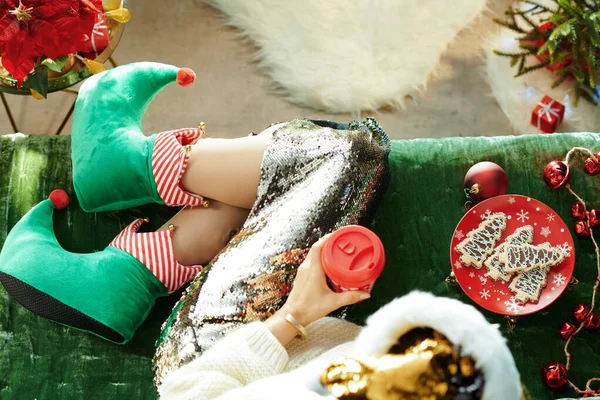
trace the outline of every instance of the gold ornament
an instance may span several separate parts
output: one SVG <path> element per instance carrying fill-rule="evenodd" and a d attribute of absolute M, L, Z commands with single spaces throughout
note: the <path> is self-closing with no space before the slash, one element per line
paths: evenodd
<path fill-rule="evenodd" d="M 198 126 L 199 129 L 204 130 L 206 126 L 205 122 L 200 122 Z"/>
<path fill-rule="evenodd" d="M 395 345 L 389 353 L 378 357 L 348 358 L 330 365 L 321 376 L 320 380 L 334 397 L 344 400 L 451 400 L 457 395 L 458 389 L 449 380 L 449 376 L 473 377 L 476 372 L 473 360 L 469 357 L 461 357 L 457 349 L 441 333 L 428 329 L 429 334 L 423 335 L 424 329 L 416 329 L 406 334 L 420 336 L 415 343 L 399 354 L 394 354 Z"/>
<path fill-rule="evenodd" d="M 126 8 L 123 7 L 123 3 L 121 1 L 121 3 L 117 9 L 111 10 L 106 12 L 105 15 L 107 18 L 111 19 L 120 23 L 126 23 L 130 20 L 131 16 L 130 11 Z"/>
<path fill-rule="evenodd" d="M 83 58 L 83 62 L 93 75 L 94 74 L 95 74 L 103 72 L 107 70 L 106 66 L 103 64 L 99 62 L 94 61 L 87 58 Z"/>
<path fill-rule="evenodd" d="M 38 100 L 40 100 L 44 98 L 40 93 L 35 90 L 30 88 L 31 96 Z"/>
<path fill-rule="evenodd" d="M 210 207 L 210 202 L 208 200 L 204 200 L 202 203 L 202 205 L 205 209 L 206 208 Z"/>
<path fill-rule="evenodd" d="M 103 0 L 103 7 L 105 11 L 110 11 L 114 10 L 118 8 L 122 5 L 122 1 L 120 0 Z"/>

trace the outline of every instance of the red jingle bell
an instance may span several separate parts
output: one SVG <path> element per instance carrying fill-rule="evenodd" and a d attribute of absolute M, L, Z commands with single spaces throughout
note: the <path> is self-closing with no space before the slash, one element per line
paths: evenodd
<path fill-rule="evenodd" d="M 590 157 L 585 160 L 584 165 L 585 172 L 592 176 L 597 175 L 600 171 L 600 163 L 596 157 Z"/>
<path fill-rule="evenodd" d="M 577 328 L 573 323 L 569 322 L 565 322 L 560 327 L 558 332 L 561 338 L 566 341 L 567 340 L 575 334 Z"/>
<path fill-rule="evenodd" d="M 573 311 L 573 315 L 575 319 L 578 323 L 582 323 L 588 314 L 589 312 L 589 308 L 587 305 L 583 304 L 579 304 L 574 307 Z"/>
<path fill-rule="evenodd" d="M 586 317 L 583 324 L 584 328 L 585 329 L 591 332 L 593 332 L 599 329 L 600 327 L 600 315 L 593 313 L 589 313 Z"/>
<path fill-rule="evenodd" d="M 587 222 L 588 221 L 580 220 L 575 223 L 574 229 L 577 236 L 581 238 L 589 238 L 591 235 L 589 226 Z"/>
<path fill-rule="evenodd" d="M 592 209 L 589 213 L 589 222 L 590 228 L 594 229 L 600 226 L 600 210 L 594 209 Z"/>
<path fill-rule="evenodd" d="M 549 188 L 554 190 L 559 188 L 568 182 L 570 175 L 570 171 L 568 166 L 565 162 L 561 161 L 552 161 L 545 166 L 543 173 L 543 178 L 546 184 Z"/>
<path fill-rule="evenodd" d="M 577 202 L 571 206 L 571 213 L 573 218 L 577 220 L 581 220 L 586 219 L 586 209 L 585 204 L 581 202 Z"/>
<path fill-rule="evenodd" d="M 567 371 L 564 365 L 560 363 L 556 362 L 552 362 L 547 364 L 542 368 L 541 375 L 542 383 L 547 387 L 551 389 L 556 390 L 562 388 L 567 382 Z"/>
<path fill-rule="evenodd" d="M 464 181 L 465 194 L 473 203 L 477 203 L 489 198 L 505 194 L 508 186 L 508 179 L 505 171 L 498 165 L 492 162 L 484 161 L 473 165 L 466 173 Z"/>

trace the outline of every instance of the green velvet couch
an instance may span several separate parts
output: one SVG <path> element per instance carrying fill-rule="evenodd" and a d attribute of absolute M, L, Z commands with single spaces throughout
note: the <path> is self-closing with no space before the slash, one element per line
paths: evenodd
<path fill-rule="evenodd" d="M 551 159 L 561 159 L 572 146 L 581 146 L 596 150 L 600 147 L 600 141 L 594 133 L 504 137 L 451 138 L 438 140 L 426 139 L 394 141 L 390 158 L 393 179 L 372 227 L 384 241 L 388 263 L 375 288 L 373 299 L 354 308 L 353 317 L 358 323 L 385 303 L 414 289 L 424 290 L 471 303 L 458 286 L 444 282 L 450 271 L 449 245 L 454 228 L 464 213 L 463 176 L 471 165 L 482 160 L 494 161 L 504 167 L 509 177 L 509 192 L 531 196 L 549 205 L 571 226 L 570 207 L 574 200 L 565 190 L 549 191 L 541 178 L 542 169 Z M 23 308 L 0 289 L 0 398 L 25 400 L 42 399 L 152 399 L 156 397 L 152 384 L 151 358 L 162 321 L 166 319 L 179 296 L 161 299 L 147 320 L 128 345 L 119 346 L 39 318 Z M 32 207 L 56 188 L 63 188 L 71 195 L 72 203 L 67 212 L 56 213 L 55 225 L 59 241 L 68 251 L 90 252 L 104 248 L 121 228 L 137 216 L 150 216 L 156 226 L 162 224 L 174 211 L 165 207 L 151 206 L 120 212 L 86 214 L 78 206 L 73 194 L 70 170 L 70 137 L 7 135 L 0 138 L 0 246 L 13 225 Z M 556 332 L 560 324 L 571 318 L 571 310 L 575 304 L 589 302 L 596 271 L 592 242 L 575 239 L 576 259 L 575 275 L 581 283 L 571 287 L 551 306 L 537 314 L 521 318 L 514 330 L 509 329 L 501 316 L 484 312 L 489 321 L 500 325 L 514 355 L 524 383 L 533 399 L 551 399 L 571 396 L 572 392 L 552 393 L 544 388 L 539 379 L 541 366 L 551 360 L 564 361 L 563 343 Z M 591 375 L 600 373 L 600 333 L 582 332 L 572 344 L 573 364 L 570 377 L 580 386 Z M 600 207 L 600 177 L 587 177 L 580 164 L 572 169 L 572 184 L 593 206 Z"/>

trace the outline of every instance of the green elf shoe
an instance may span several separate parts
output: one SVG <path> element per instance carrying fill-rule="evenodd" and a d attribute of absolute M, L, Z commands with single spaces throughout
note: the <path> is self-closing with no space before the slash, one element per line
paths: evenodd
<path fill-rule="evenodd" d="M 73 145 L 71 150 L 74 188 L 82 208 L 88 212 L 92 212 L 125 209 L 154 202 L 171 206 L 208 206 L 201 196 L 186 192 L 179 186 L 187 164 L 190 145 L 194 143 L 204 134 L 203 127 L 176 130 L 149 136 L 144 135 L 141 128 L 142 118 L 153 98 L 167 85 L 176 81 L 184 87 L 194 83 L 195 75 L 192 70 L 158 63 L 142 62 L 121 66 L 93 76 L 86 80 L 80 89 L 75 108 L 71 140 Z"/>
<path fill-rule="evenodd" d="M 202 270 L 201 266 L 184 267 L 178 264 L 173 254 L 171 239 L 172 231 L 138 233 L 142 220 L 136 220 L 118 235 L 104 251 L 87 254 L 70 253 L 61 247 L 55 236 L 52 220 L 54 209 L 67 207 L 68 197 L 63 190 L 55 190 L 50 197 L 30 210 L 11 230 L 0 253 L 0 281 L 10 295 L 26 308 L 40 316 L 79 330 L 90 333 L 119 344 L 127 343 L 150 312 L 157 298 L 169 294 L 191 279 Z"/>

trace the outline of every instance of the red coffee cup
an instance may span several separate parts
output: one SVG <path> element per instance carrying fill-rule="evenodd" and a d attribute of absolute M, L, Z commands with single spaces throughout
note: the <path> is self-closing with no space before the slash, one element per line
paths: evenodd
<path fill-rule="evenodd" d="M 349 225 L 334 232 L 327 240 L 323 246 L 321 254 L 321 261 L 324 272 L 328 277 L 334 291 L 339 292 L 351 290 L 357 290 L 371 292 L 375 282 L 382 272 L 385 262 L 385 256 L 383 244 L 375 233 L 361 226 Z"/>

